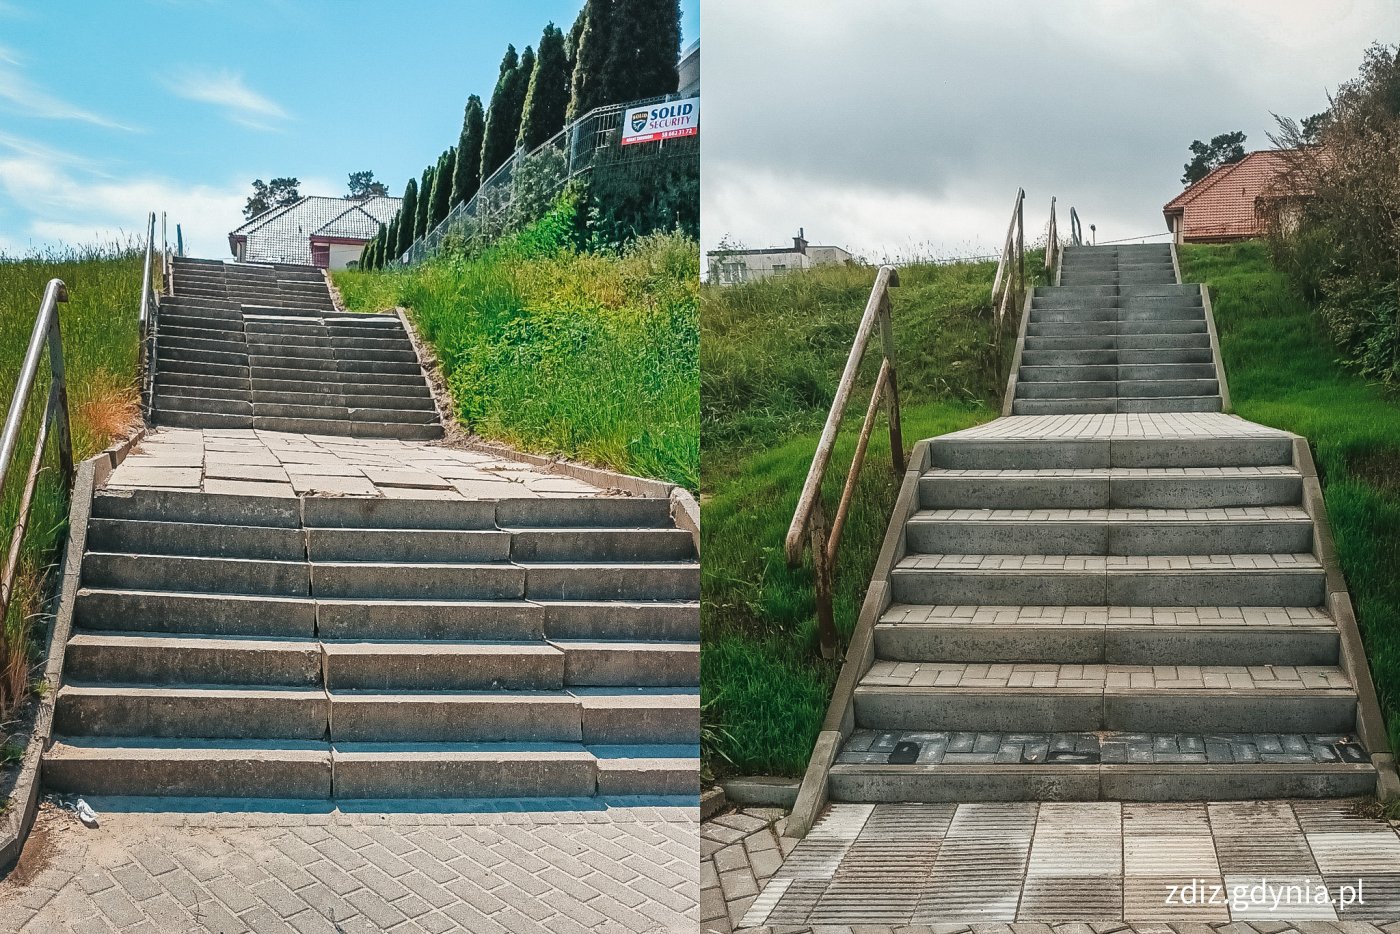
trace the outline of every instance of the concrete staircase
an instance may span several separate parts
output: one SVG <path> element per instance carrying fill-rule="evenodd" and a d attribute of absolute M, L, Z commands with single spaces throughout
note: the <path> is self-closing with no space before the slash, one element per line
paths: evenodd
<path fill-rule="evenodd" d="M 1038 289 L 1030 306 L 1012 416 L 919 445 L 825 729 L 840 737 L 825 786 L 832 800 L 854 802 L 1021 800 L 1182 800 L 1344 796 L 1375 793 L 1379 770 L 1359 737 L 1359 716 L 1384 743 L 1374 694 L 1339 571 L 1326 568 L 1325 516 L 1306 444 L 1288 434 L 1224 415 L 1199 287 L 1176 285 L 1168 246 L 1068 249 L 1058 287 Z"/>
<path fill-rule="evenodd" d="M 42 762 L 48 788 L 90 794 L 353 798 L 693 795 L 698 794 L 698 569 L 691 535 L 674 527 L 667 500 L 602 496 L 460 501 L 340 497 L 260 498 L 159 490 L 124 490 L 95 495 L 51 747 Z"/>
<path fill-rule="evenodd" d="M 442 437 L 442 428 L 411 342 L 397 316 L 336 313 L 322 273 L 314 267 L 242 264 L 175 258 L 172 297 L 163 300 L 158 324 L 153 422 L 180 427 L 247 428 L 332 435 L 427 440 Z"/>
<path fill-rule="evenodd" d="M 1178 284 L 1169 244 L 1075 248 L 1064 251 L 1058 286 L 1035 289 L 1019 355 L 1011 414 L 1118 413 L 1221 411 L 1221 399 L 1200 287 Z"/>

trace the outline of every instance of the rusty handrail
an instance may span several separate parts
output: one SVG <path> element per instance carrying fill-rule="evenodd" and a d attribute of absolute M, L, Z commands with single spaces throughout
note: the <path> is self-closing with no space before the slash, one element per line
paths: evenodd
<path fill-rule="evenodd" d="M 68 301 L 67 287 L 62 280 L 54 278 L 47 285 L 0 437 L 0 497 L 1 501 L 44 348 L 48 346 L 51 377 L 44 413 L 39 426 L 0 583 L 0 626 L 6 617 L 12 597 L 25 533 L 32 508 L 33 498 L 51 425 L 57 437 L 59 464 L 65 491 L 72 487 L 74 468 L 64 365 L 57 304 Z"/>
<path fill-rule="evenodd" d="M 819 641 L 823 658 L 835 658 L 839 651 L 839 637 L 835 627 L 833 605 L 833 568 L 840 540 L 881 401 L 887 401 L 892 462 L 896 477 L 905 471 L 889 288 L 899 286 L 898 270 L 887 264 L 879 269 L 857 331 L 824 426 L 785 541 L 785 552 L 789 566 L 798 567 L 807 548 L 811 547 L 815 567 Z M 869 339 L 877 325 L 880 331 L 882 362 L 833 522 L 829 529 L 821 500 L 821 487 L 834 450 L 835 442 Z"/>

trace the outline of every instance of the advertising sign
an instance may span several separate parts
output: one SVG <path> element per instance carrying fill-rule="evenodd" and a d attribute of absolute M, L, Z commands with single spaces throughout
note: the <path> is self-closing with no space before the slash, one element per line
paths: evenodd
<path fill-rule="evenodd" d="M 621 145 L 632 144 L 699 135 L 699 97 L 628 109 L 624 115 Z"/>

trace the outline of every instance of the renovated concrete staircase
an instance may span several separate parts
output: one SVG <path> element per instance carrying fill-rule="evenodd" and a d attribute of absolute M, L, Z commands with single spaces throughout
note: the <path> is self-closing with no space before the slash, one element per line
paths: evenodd
<path fill-rule="evenodd" d="M 1018 366 L 1011 414 L 1114 413 L 1221 411 L 1221 400 L 1200 286 L 1178 284 L 1169 244 L 1107 247 L 1079 247 L 1065 250 L 1058 286 L 1035 289 Z"/>
<path fill-rule="evenodd" d="M 330 435 L 429 440 L 443 436 L 434 405 L 411 342 L 397 316 L 340 313 L 335 310 L 323 274 L 313 267 L 246 264 L 175 258 L 172 297 L 163 300 L 158 324 L 153 422 L 180 427 L 251 428 Z"/>
<path fill-rule="evenodd" d="M 339 497 L 260 498 L 162 490 L 99 491 L 94 500 L 62 687 L 57 696 L 53 744 L 43 759 L 43 780 L 53 790 L 93 794 L 233 796 L 288 798 L 558 797 L 698 794 L 698 569 L 691 535 L 674 527 L 667 500 L 603 496 L 457 501 Z"/>
<path fill-rule="evenodd" d="M 1377 766 L 1359 740 L 1358 713 L 1378 725 L 1373 691 L 1340 574 L 1326 570 L 1321 499 L 1305 444 L 1293 436 L 1224 414 L 1199 287 L 1176 285 L 1169 247 L 1074 248 L 1065 252 L 1059 287 L 1038 289 L 1031 304 L 1012 416 L 920 445 L 873 586 L 876 614 L 862 618 L 826 728 L 841 736 L 826 788 L 834 801 L 867 802 L 1090 799 L 1183 800 L 1337 796 L 1375 793 Z"/>

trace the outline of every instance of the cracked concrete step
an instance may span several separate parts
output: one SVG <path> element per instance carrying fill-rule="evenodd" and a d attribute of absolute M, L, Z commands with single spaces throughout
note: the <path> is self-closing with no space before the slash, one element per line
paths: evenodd
<path fill-rule="evenodd" d="M 187 413 L 252 417 L 254 413 L 253 404 L 245 398 L 232 397 L 214 398 L 199 396 L 187 396 L 177 391 L 182 387 L 170 387 L 167 391 L 160 394 L 156 400 L 156 407 L 160 413 Z"/>
<path fill-rule="evenodd" d="M 228 797 L 322 799 L 330 797 L 332 786 L 330 745 L 323 741 L 263 740 L 196 740 L 58 736 L 43 757 L 44 786 L 55 791 L 106 795 Z"/>
<path fill-rule="evenodd" d="M 1324 602 L 1325 576 L 1322 566 L 1312 554 L 1247 554 L 1171 556 L 923 555 L 904 556 L 892 570 L 890 580 L 893 599 L 905 603 L 937 605 L 995 604 L 1155 606 L 1316 606 Z"/>
<path fill-rule="evenodd" d="M 1034 723 L 1038 730 L 1052 732 L 1110 730 L 1133 732 L 1226 732 L 1349 733 L 1354 729 L 1357 697 L 1342 670 L 1329 666 L 1187 666 L 928 663 L 877 660 L 856 687 L 853 710 L 858 727 L 877 730 L 922 730 L 935 723 L 938 729 L 1013 731 Z"/>
<path fill-rule="evenodd" d="M 70 683 L 127 683 L 314 687 L 322 684 L 322 653 L 318 642 L 309 638 L 271 640 L 260 638 L 137 632 L 108 632 L 83 630 L 72 635 L 65 653 L 65 677 Z"/>
<path fill-rule="evenodd" d="M 876 657 L 887 661 L 1022 662 L 1193 665 L 1255 665 L 1265 663 L 1312 666 L 1339 664 L 1339 635 L 1335 624 L 1320 607 L 1151 607 L 941 606 L 894 604 L 883 614 L 874 631 Z"/>
<path fill-rule="evenodd" d="M 100 518 L 238 525 L 299 529 L 301 505 L 288 498 L 209 494 L 193 491 L 152 489 L 109 489 L 98 492 L 93 499 L 92 516 Z"/>
<path fill-rule="evenodd" d="M 1031 509 L 1149 508 L 1166 509 L 1291 505 L 1302 502 L 1302 476 L 1290 465 L 1266 467 L 1029 469 L 1025 470 L 966 470 L 931 468 L 919 479 L 920 503 L 924 508 Z"/>
<path fill-rule="evenodd" d="M 252 416 L 197 412 L 187 412 L 175 410 L 162 410 L 157 403 L 152 420 L 155 425 L 163 427 L 192 428 L 253 428 Z"/>
<path fill-rule="evenodd" d="M 988 555 L 1163 555 L 1290 554 L 1309 552 L 1312 547 L 1312 519 L 1301 506 L 1223 508 L 1219 509 L 925 509 L 913 514 L 906 523 L 906 545 L 911 552 L 938 554 Z"/>

